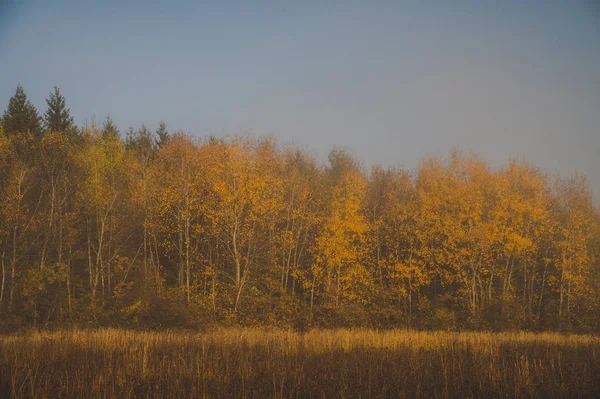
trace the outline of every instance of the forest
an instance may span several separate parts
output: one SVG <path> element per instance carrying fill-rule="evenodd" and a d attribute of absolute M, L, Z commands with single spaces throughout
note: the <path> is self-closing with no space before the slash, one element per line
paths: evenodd
<path fill-rule="evenodd" d="M 333 147 L 325 163 L 309 152 L 271 138 L 246 135 L 199 137 L 181 132 L 170 132 L 163 122 L 155 132 L 143 125 L 121 133 L 110 118 L 76 127 L 63 94 L 55 87 L 46 100 L 48 109 L 40 115 L 19 84 L 0 122 L 0 330 L 9 332 L 24 328 L 93 327 L 106 326 L 137 329 L 204 328 L 211 326 L 267 326 L 297 329 L 347 327 L 441 329 L 565 331 L 600 333 L 600 214 L 584 176 L 552 176 L 523 159 L 507 159 L 503 166 L 495 169 L 475 153 L 453 148 L 446 157 L 424 157 L 416 168 L 365 166 L 348 151 Z"/>

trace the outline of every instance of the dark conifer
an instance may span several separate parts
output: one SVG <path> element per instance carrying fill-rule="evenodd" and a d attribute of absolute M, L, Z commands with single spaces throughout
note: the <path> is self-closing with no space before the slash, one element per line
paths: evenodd
<path fill-rule="evenodd" d="M 156 132 L 157 137 L 156 141 L 156 145 L 159 147 L 157 148 L 161 148 L 170 141 L 170 134 L 165 123 L 161 121 L 158 128 Z"/>
<path fill-rule="evenodd" d="M 24 133 L 28 132 L 37 137 L 41 136 L 42 132 L 41 125 L 41 118 L 40 118 L 36 108 L 29 102 L 22 86 L 19 84 L 16 89 L 15 93 L 9 101 L 8 107 L 3 116 L 2 120 L 5 132 L 7 135 L 11 135 L 19 133 Z"/>
<path fill-rule="evenodd" d="M 67 134 L 71 133 L 74 129 L 74 125 L 73 118 L 70 114 L 70 109 L 66 107 L 66 101 L 64 96 L 60 93 L 60 89 L 55 86 L 53 91 L 46 100 L 48 108 L 44 116 L 44 123 L 46 132 L 50 131 L 61 132 Z"/>
<path fill-rule="evenodd" d="M 112 120 L 110 116 L 107 116 L 103 126 L 102 135 L 105 140 L 115 140 L 120 137 L 120 133 L 117 127 Z"/>

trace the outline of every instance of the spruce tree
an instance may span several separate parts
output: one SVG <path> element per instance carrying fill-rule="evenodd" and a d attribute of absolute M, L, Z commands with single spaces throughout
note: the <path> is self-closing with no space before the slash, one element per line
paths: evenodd
<path fill-rule="evenodd" d="M 136 132 L 133 126 L 129 126 L 125 135 L 125 145 L 126 149 L 130 150 L 134 148 L 135 147 L 136 139 Z"/>
<path fill-rule="evenodd" d="M 141 157 L 146 158 L 150 156 L 155 152 L 156 148 L 154 139 L 153 139 L 151 130 L 149 130 L 145 124 L 142 124 L 140 128 L 135 132 L 131 127 L 127 135 L 126 144 L 126 148 L 132 151 Z"/>
<path fill-rule="evenodd" d="M 70 134 L 74 129 L 73 117 L 70 114 L 70 109 L 66 107 L 66 101 L 64 96 L 60 93 L 60 89 L 55 86 L 54 91 L 50 93 L 46 101 L 48 108 L 44 116 L 44 120 L 46 131 L 55 131 Z"/>
<path fill-rule="evenodd" d="M 117 127 L 112 120 L 110 116 L 107 116 L 107 117 L 104 123 L 102 133 L 103 139 L 106 140 L 112 141 L 117 139 L 120 135 L 120 133 Z"/>
<path fill-rule="evenodd" d="M 41 125 L 41 118 L 40 118 L 36 108 L 29 102 L 22 86 L 19 84 L 17 87 L 13 96 L 10 100 L 2 119 L 4 127 L 5 133 L 9 135 L 28 132 L 37 137 L 41 136 L 42 132 Z"/>
<path fill-rule="evenodd" d="M 137 131 L 130 127 L 127 133 L 125 141 L 125 149 L 135 156 L 141 161 L 147 163 L 151 159 L 152 159 L 158 149 L 156 142 L 153 136 L 153 132 L 143 123 Z"/>
<path fill-rule="evenodd" d="M 157 137 L 156 144 L 159 147 L 157 148 L 161 148 L 170 141 L 170 133 L 168 132 L 166 124 L 162 121 L 161 121 L 158 128 L 156 132 Z"/>

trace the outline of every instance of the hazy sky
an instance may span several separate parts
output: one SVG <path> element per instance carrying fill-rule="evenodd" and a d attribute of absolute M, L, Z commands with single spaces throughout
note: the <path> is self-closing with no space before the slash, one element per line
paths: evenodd
<path fill-rule="evenodd" d="M 45 98 L 55 84 L 61 88 L 78 124 L 95 116 L 101 122 L 109 113 L 121 130 L 144 123 L 154 129 L 162 118 L 172 130 L 179 129 L 201 135 L 243 132 L 274 135 L 283 143 L 292 141 L 323 157 L 335 143 L 348 149 L 368 165 L 373 163 L 415 165 L 423 155 L 446 155 L 452 146 L 474 150 L 499 167 L 511 156 L 523 156 L 548 172 L 569 175 L 576 170 L 588 176 L 598 204 L 600 191 L 600 7 L 596 1 L 360 1 L 56 1 L 0 0 L 0 110 L 4 110 L 18 82 L 22 83 L 31 101 L 43 112 Z"/>

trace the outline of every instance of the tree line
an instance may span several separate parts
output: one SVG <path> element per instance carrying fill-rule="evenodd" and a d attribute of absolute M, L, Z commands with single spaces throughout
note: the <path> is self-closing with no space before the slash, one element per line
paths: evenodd
<path fill-rule="evenodd" d="M 129 129 L 124 138 L 109 117 L 102 125 L 76 127 L 58 87 L 47 97 L 47 110 L 41 118 L 19 84 L 0 122 L 0 322 L 1 328 L 108 325 L 150 328 L 240 324 L 286 326 L 298 328 L 343 326 L 600 331 L 600 215 L 584 176 L 553 177 L 524 160 L 510 160 L 503 168 L 492 168 L 476 154 L 452 149 L 447 157 L 425 157 L 415 169 L 374 166 L 368 170 L 349 153 L 334 147 L 325 164 L 299 148 L 277 144 L 273 138 L 246 136 L 196 138 L 180 132 L 171 134 L 163 122 L 155 133 L 145 126 Z"/>

